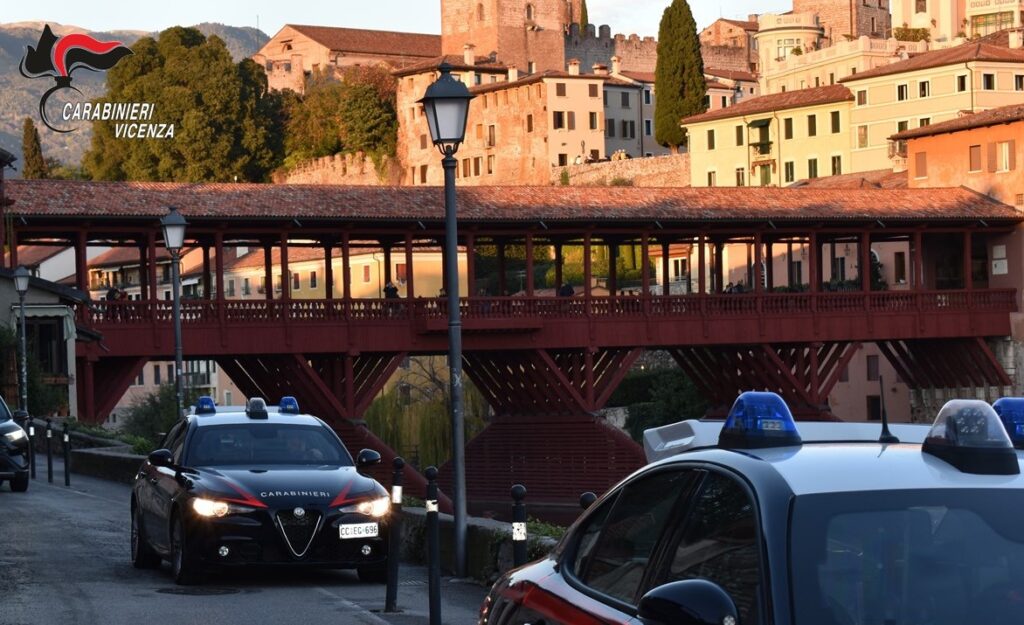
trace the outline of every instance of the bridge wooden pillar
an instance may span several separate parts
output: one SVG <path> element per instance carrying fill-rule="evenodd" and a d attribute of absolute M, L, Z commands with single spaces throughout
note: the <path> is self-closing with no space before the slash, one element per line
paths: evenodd
<path fill-rule="evenodd" d="M 963 286 L 964 290 L 973 290 L 972 243 L 972 232 L 966 229 L 963 234 L 963 255 L 964 259 L 963 266 L 964 275 Z"/>
<path fill-rule="evenodd" d="M 226 292 L 224 286 L 224 260 L 225 262 L 224 236 L 222 230 L 215 233 L 214 245 L 215 281 L 216 299 L 221 304 L 219 308 L 223 308 L 223 302 L 226 298 Z"/>
<path fill-rule="evenodd" d="M 475 238 L 474 233 L 469 233 L 465 235 L 465 246 L 467 262 L 467 287 L 465 295 L 469 297 L 477 296 L 476 281 Z"/>
<path fill-rule="evenodd" d="M 413 301 L 415 297 L 413 255 L 413 242 L 411 233 L 407 233 L 405 237 L 405 253 L 406 275 L 406 297 L 409 303 L 411 313 Z M 470 258 L 471 249 L 467 251 L 467 259 Z"/>
<path fill-rule="evenodd" d="M 724 244 L 719 242 L 714 242 L 714 291 L 720 294 L 723 290 L 725 285 L 724 274 L 724 264 L 723 260 Z"/>
<path fill-rule="evenodd" d="M 140 239 L 137 242 L 137 248 L 139 256 L 139 299 L 144 300 L 148 299 L 149 283 L 148 267 L 149 261 L 147 256 L 148 252 L 148 248 L 145 242 Z"/>
<path fill-rule="evenodd" d="M 913 232 L 912 266 L 913 270 L 912 284 L 914 290 L 924 290 L 923 252 L 923 236 L 921 230 L 918 229 Z"/>
<path fill-rule="evenodd" d="M 588 231 L 585 235 L 584 240 L 583 251 L 584 295 L 586 299 L 586 305 L 587 313 L 589 316 L 592 291 L 592 234 Z"/>
<path fill-rule="evenodd" d="M 641 237 L 641 270 L 642 294 L 645 304 L 645 311 L 648 310 L 648 305 L 650 294 L 650 287 L 649 264 L 650 260 L 649 253 L 649 234 L 645 230 Z"/>
<path fill-rule="evenodd" d="M 763 246 L 762 233 L 756 230 L 754 240 L 754 269 L 753 276 L 755 283 L 753 291 L 759 295 L 764 292 L 763 281 L 763 270 L 762 266 L 763 254 Z"/>
<path fill-rule="evenodd" d="M 210 248 L 207 244 L 201 244 L 202 254 L 202 277 L 203 295 L 202 299 L 208 300 L 212 298 L 213 288 L 212 290 Z"/>
<path fill-rule="evenodd" d="M 147 262 L 144 269 L 148 277 L 148 296 L 150 300 L 154 302 L 158 300 L 157 289 L 157 257 L 155 237 L 155 233 L 151 231 L 147 233 L 146 249 L 147 247 Z"/>
<path fill-rule="evenodd" d="M 270 244 L 264 243 L 263 247 L 264 253 L 264 266 L 265 298 L 267 300 L 272 300 L 274 295 L 273 271 L 272 258 L 272 248 Z"/>
<path fill-rule="evenodd" d="M 505 246 L 504 240 L 495 238 L 497 258 L 498 282 L 498 296 L 503 296 L 507 295 L 506 280 L 506 269 Z"/>
<path fill-rule="evenodd" d="M 333 260 L 333 242 L 329 240 L 324 242 L 324 277 L 325 299 L 331 302 L 334 298 L 334 283 Z"/>
<path fill-rule="evenodd" d="M 350 314 L 351 302 L 351 276 L 350 233 L 344 232 L 342 239 L 342 280 L 343 284 L 342 293 L 346 317 Z"/>
<path fill-rule="evenodd" d="M 662 257 L 661 256 L 662 282 L 662 295 L 667 297 L 670 293 L 670 284 L 669 271 L 670 263 L 669 259 L 670 249 L 670 243 L 667 241 L 663 241 L 661 245 Z"/>
<path fill-rule="evenodd" d="M 793 269 L 793 245 L 792 241 L 788 241 L 786 245 L 786 267 L 787 285 L 791 290 L 794 285 L 794 278 L 798 285 L 802 281 L 802 276 L 794 276 Z"/>
<path fill-rule="evenodd" d="M 388 283 L 393 281 L 391 255 L 391 243 L 390 239 L 382 239 L 380 242 L 383 252 L 383 261 L 384 267 L 383 278 L 385 286 Z"/>
<path fill-rule="evenodd" d="M 860 234 L 858 246 L 859 248 L 859 271 L 862 290 L 866 293 L 870 293 L 871 289 L 871 265 L 870 242 L 870 233 L 865 231 Z"/>
<path fill-rule="evenodd" d="M 554 243 L 555 261 L 555 292 L 557 292 L 563 284 L 563 264 L 564 262 L 562 244 L 559 240 Z"/>
<path fill-rule="evenodd" d="M 773 251 L 775 242 L 773 238 L 769 238 L 765 243 L 765 248 L 766 252 L 765 257 L 766 279 L 768 292 L 772 292 L 775 288 L 774 269 L 774 255 Z"/>
<path fill-rule="evenodd" d="M 76 287 L 80 290 L 87 293 L 89 292 L 89 280 L 87 256 L 88 239 L 86 230 L 83 228 L 77 231 L 76 236 L 75 246 Z M 16 262 L 17 240 L 16 233 L 12 227 L 11 237 L 12 243 L 12 260 L 15 264 L 13 266 L 17 267 Z"/>
<path fill-rule="evenodd" d="M 525 239 L 525 245 L 526 281 L 525 288 L 527 297 L 533 297 L 534 293 L 534 240 L 532 232 L 527 232 Z"/>
<path fill-rule="evenodd" d="M 289 300 L 291 297 L 291 282 L 292 278 L 289 267 L 288 254 L 288 233 L 282 232 L 280 236 L 280 253 L 282 300 Z"/>
<path fill-rule="evenodd" d="M 611 297 L 618 295 L 617 272 L 618 242 L 615 238 L 607 240 L 608 254 L 608 277 L 607 287 Z"/>

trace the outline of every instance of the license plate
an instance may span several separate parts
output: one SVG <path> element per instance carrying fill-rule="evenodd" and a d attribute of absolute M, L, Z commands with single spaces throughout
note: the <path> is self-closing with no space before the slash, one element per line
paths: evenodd
<path fill-rule="evenodd" d="M 379 527 L 377 523 L 364 523 L 362 524 L 347 524 L 339 526 L 340 539 L 351 539 L 377 537 L 379 534 Z"/>

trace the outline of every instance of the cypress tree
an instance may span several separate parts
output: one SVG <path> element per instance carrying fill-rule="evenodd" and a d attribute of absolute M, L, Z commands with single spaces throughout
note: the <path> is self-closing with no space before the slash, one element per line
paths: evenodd
<path fill-rule="evenodd" d="M 39 133 L 31 118 L 25 118 L 23 125 L 22 150 L 24 159 L 22 173 L 24 179 L 43 179 L 48 177 L 48 168 L 42 153 Z"/>
<path fill-rule="evenodd" d="M 682 118 L 703 112 L 706 89 L 700 44 L 693 16 L 686 0 L 674 0 L 663 14 L 659 29 L 655 83 L 657 102 L 655 114 L 655 131 L 656 139 L 660 145 L 670 147 L 673 153 L 678 153 L 678 146 L 685 144 L 685 134 L 679 123 Z"/>
<path fill-rule="evenodd" d="M 581 32 L 585 32 L 586 27 L 589 23 L 588 10 L 586 0 L 582 0 L 581 6 L 580 19 L 579 21 Z"/>

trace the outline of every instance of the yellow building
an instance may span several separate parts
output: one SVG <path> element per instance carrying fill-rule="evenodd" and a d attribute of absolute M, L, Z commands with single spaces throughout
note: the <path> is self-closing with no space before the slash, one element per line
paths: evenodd
<path fill-rule="evenodd" d="M 888 164 L 890 155 L 902 160 L 902 145 L 895 145 L 890 148 L 888 137 L 909 129 L 955 118 L 965 111 L 974 112 L 1024 101 L 1024 53 L 1017 38 L 1016 47 L 1005 47 L 983 42 L 974 42 L 946 49 L 932 51 L 889 65 L 848 77 L 840 81 L 854 94 L 854 103 L 850 114 L 852 143 L 852 172 L 878 170 Z"/>
<path fill-rule="evenodd" d="M 735 106 L 686 118 L 681 122 L 687 133 L 691 158 L 691 186 L 783 186 L 800 179 L 844 173 L 849 166 L 851 92 L 841 84 L 763 96 L 743 101 Z"/>

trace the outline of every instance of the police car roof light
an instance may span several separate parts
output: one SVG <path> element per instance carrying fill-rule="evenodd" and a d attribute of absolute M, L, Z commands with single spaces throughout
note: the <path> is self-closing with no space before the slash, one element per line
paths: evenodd
<path fill-rule="evenodd" d="M 799 446 L 803 443 L 793 417 L 788 407 L 779 395 L 769 392 L 745 392 L 738 397 L 732 407 L 720 434 L 718 447 L 728 449 L 751 449 L 777 447 Z"/>
<path fill-rule="evenodd" d="M 216 414 L 217 411 L 214 399 L 209 396 L 201 396 L 196 400 L 195 415 L 203 415 Z"/>
<path fill-rule="evenodd" d="M 279 413 L 284 414 L 292 414 L 296 415 L 300 414 L 299 405 L 296 398 L 292 396 L 283 396 L 279 403 Z"/>
<path fill-rule="evenodd" d="M 259 397 L 255 397 L 248 400 L 246 408 L 246 413 L 249 418 L 254 419 L 268 419 L 268 413 L 266 403 L 264 399 Z"/>
<path fill-rule="evenodd" d="M 938 458 L 954 466 L 962 472 L 975 474 L 1012 475 L 1020 473 L 1019 461 L 1006 430 L 995 409 L 983 400 L 960 400 L 948 401 L 940 411 L 922 446 L 922 452 Z"/>
<path fill-rule="evenodd" d="M 1024 449 L 1024 398 L 1020 397 L 1006 397 L 1000 399 L 993 403 L 993 408 L 1000 418 L 1015 448 L 1020 449 Z"/>

